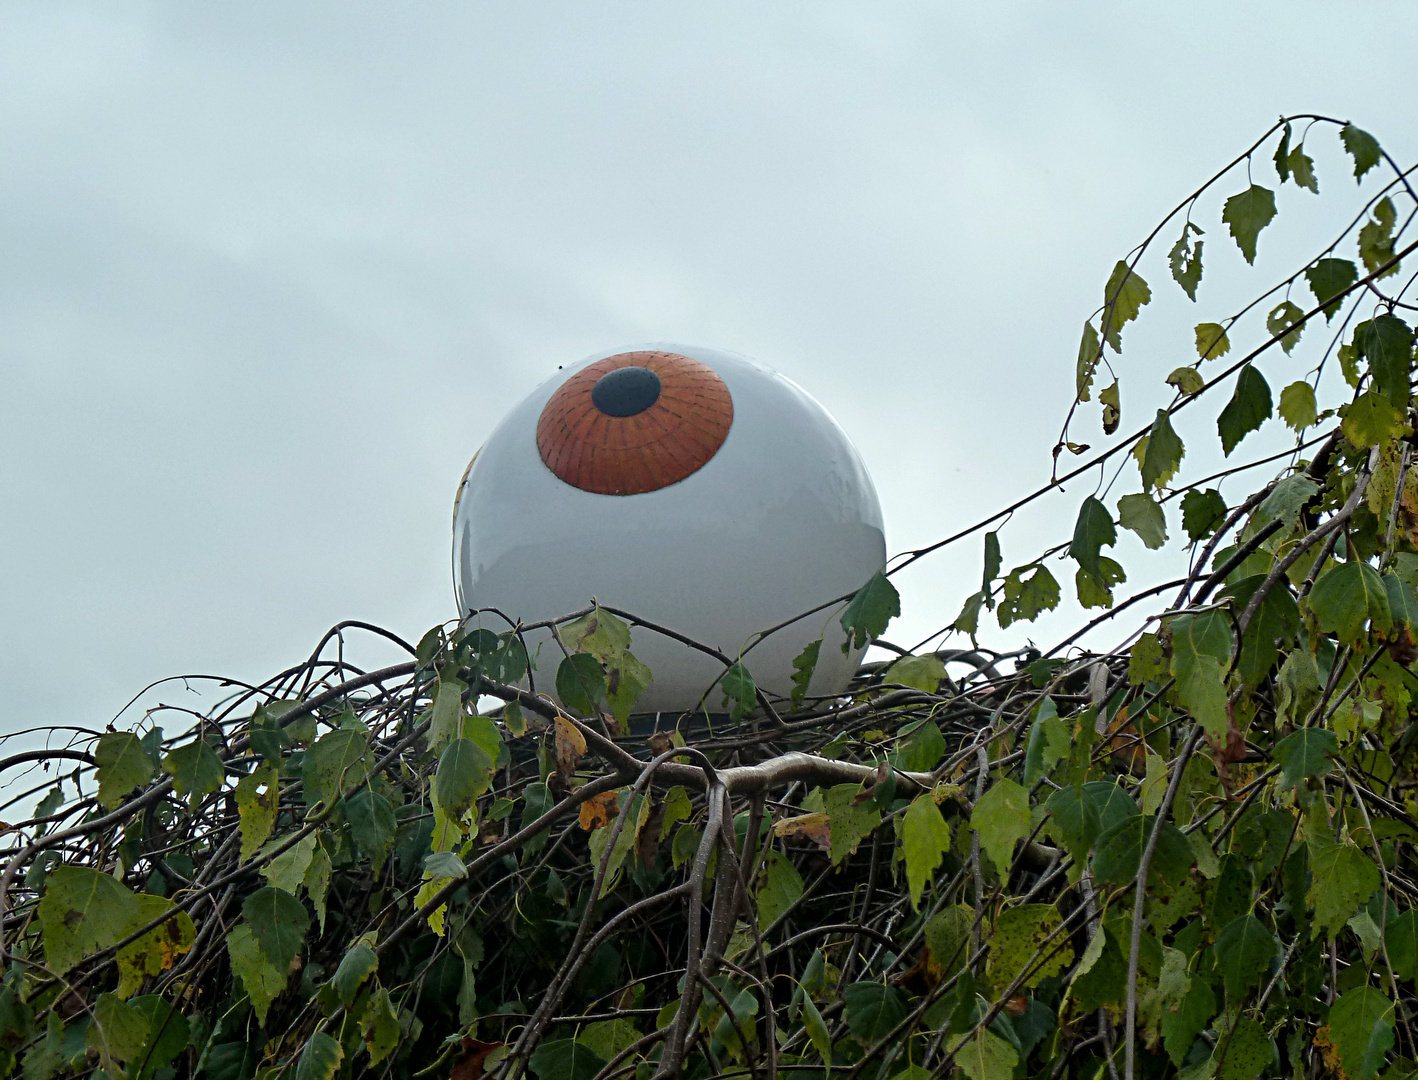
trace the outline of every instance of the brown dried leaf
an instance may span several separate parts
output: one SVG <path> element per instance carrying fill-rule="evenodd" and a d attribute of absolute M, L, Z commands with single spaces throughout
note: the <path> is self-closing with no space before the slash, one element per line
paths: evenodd
<path fill-rule="evenodd" d="M 580 827 L 587 832 L 608 824 L 618 815 L 618 791 L 611 790 L 592 797 L 580 804 L 578 820 Z"/>
<path fill-rule="evenodd" d="M 825 812 L 808 814 L 785 819 L 774 824 L 773 831 L 778 838 L 798 838 L 805 839 L 817 844 L 824 851 L 831 851 L 831 837 L 829 816 Z"/>
<path fill-rule="evenodd" d="M 565 781 L 574 773 L 581 758 L 587 751 L 587 744 L 585 738 L 575 725 L 559 714 L 555 721 L 555 739 L 558 776 Z"/>
<path fill-rule="evenodd" d="M 489 1054 L 505 1044 L 498 1042 L 486 1042 L 470 1037 L 461 1040 L 453 1056 L 449 1080 L 480 1080 L 484 1075 L 484 1064 Z"/>

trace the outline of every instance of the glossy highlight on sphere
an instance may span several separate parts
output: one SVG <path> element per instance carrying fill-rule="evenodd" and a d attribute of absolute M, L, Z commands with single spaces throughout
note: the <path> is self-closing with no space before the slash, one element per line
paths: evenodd
<path fill-rule="evenodd" d="M 877 494 L 858 452 L 826 410 L 794 382 L 740 355 L 692 345 L 660 343 L 600 353 L 558 371 L 511 410 L 488 435 L 459 488 L 454 525 L 455 584 L 461 613 L 472 624 L 498 632 L 576 612 L 596 599 L 736 657 L 758 631 L 788 623 L 742 656 L 762 689 L 784 697 L 792 691 L 793 659 L 812 641 L 823 638 L 809 693 L 835 695 L 845 688 L 864 650 L 840 651 L 845 636 L 831 606 L 804 618 L 803 613 L 862 587 L 885 563 L 885 542 Z M 632 652 L 654 675 L 635 712 L 677 714 L 695 707 L 724 671 L 716 659 L 641 626 L 632 626 Z M 595 402 L 595 388 L 608 374 L 642 367 L 661 381 L 661 394 L 641 411 L 626 417 L 609 416 Z M 533 664 L 525 689 L 553 694 L 561 649 L 545 630 L 524 633 Z M 652 422 L 635 451 L 607 441 L 610 432 L 634 433 L 636 421 Z M 721 713 L 722 691 L 712 690 L 702 708 Z M 699 464 L 685 469 L 685 447 L 698 448 Z"/>
<path fill-rule="evenodd" d="M 561 480 L 579 489 L 603 495 L 634 495 L 653 491 L 681 481 L 703 467 L 718 451 L 731 429 L 734 415 L 733 400 L 722 379 L 708 366 L 682 354 L 658 350 L 642 350 L 618 354 L 593 363 L 568 378 L 546 403 L 537 424 L 537 447 L 544 464 Z"/>

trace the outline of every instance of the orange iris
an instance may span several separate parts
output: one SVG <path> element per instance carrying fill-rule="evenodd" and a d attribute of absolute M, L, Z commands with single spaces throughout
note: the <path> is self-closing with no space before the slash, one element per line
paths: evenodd
<path fill-rule="evenodd" d="M 571 376 L 550 398 L 539 417 L 536 442 L 542 460 L 557 477 L 577 488 L 598 494 L 629 495 L 653 491 L 685 479 L 709 461 L 723 444 L 733 420 L 733 403 L 727 387 L 712 369 L 684 355 L 659 351 L 635 351 L 599 360 Z"/>

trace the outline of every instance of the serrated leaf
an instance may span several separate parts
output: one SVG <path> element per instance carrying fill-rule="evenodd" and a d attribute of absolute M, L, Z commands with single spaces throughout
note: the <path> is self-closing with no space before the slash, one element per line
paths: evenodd
<path fill-rule="evenodd" d="M 1356 447 L 1361 449 L 1388 444 L 1400 437 L 1406 431 L 1403 413 L 1391 403 L 1389 399 L 1375 390 L 1368 390 L 1353 401 L 1340 409 L 1342 419 L 1341 428 L 1346 438 Z"/>
<path fill-rule="evenodd" d="M 588 1047 L 571 1038 L 542 1041 L 531 1055 L 528 1064 L 532 1072 L 541 1080 L 591 1080 L 608 1064 Z"/>
<path fill-rule="evenodd" d="M 93 1023 L 88 1032 L 88 1044 L 99 1051 L 108 1067 L 116 1072 L 113 1062 L 128 1063 L 137 1060 L 144 1050 L 149 1034 L 148 1020 L 141 1011 L 128 1005 L 113 994 L 105 993 L 99 995 L 92 1009 Z"/>
<path fill-rule="evenodd" d="M 434 780 L 434 794 L 440 808 L 451 818 L 460 818 L 491 785 L 496 762 L 490 759 L 484 749 L 472 740 L 459 738 L 450 743 L 440 757 Z"/>
<path fill-rule="evenodd" d="M 790 700 L 795 704 L 803 704 L 808 688 L 813 682 L 813 673 L 817 668 L 817 659 L 822 651 L 822 639 L 818 637 L 817 641 L 810 641 L 803 647 L 803 651 L 793 658 L 793 695 Z"/>
<path fill-rule="evenodd" d="M 1175 368 L 1165 380 L 1168 385 L 1174 386 L 1179 392 L 1189 395 L 1194 395 L 1203 389 L 1206 381 L 1196 368 L 1189 366 Z"/>
<path fill-rule="evenodd" d="M 605 672 L 600 662 L 593 656 L 587 653 L 574 653 L 562 660 L 558 667 L 555 679 L 557 696 L 568 709 L 583 716 L 595 715 L 605 700 L 607 685 Z"/>
<path fill-rule="evenodd" d="M 1354 1080 L 1372 1080 L 1384 1063 L 1387 1051 L 1392 1047 L 1394 1039 L 1394 1005 L 1388 997 L 1372 986 L 1364 985 L 1347 991 L 1335 1000 L 1329 1014 L 1329 1038 L 1338 1052 L 1346 1075 Z"/>
<path fill-rule="evenodd" d="M 1272 1060 L 1273 1052 L 1270 1036 L 1259 1022 L 1246 1016 L 1236 1021 L 1230 1033 L 1219 1042 L 1212 1059 L 1215 1063 L 1217 1080 L 1258 1080 Z"/>
<path fill-rule="evenodd" d="M 1130 685 L 1142 685 L 1148 682 L 1161 680 L 1169 674 L 1169 664 L 1156 633 L 1143 633 L 1130 651 L 1128 674 Z"/>
<path fill-rule="evenodd" d="M 401 1033 L 398 1017 L 387 990 L 381 987 L 372 992 L 361 1023 L 361 1031 L 369 1056 L 371 1066 L 377 1065 L 390 1055 L 397 1048 Z"/>
<path fill-rule="evenodd" d="M 1223 498 L 1216 489 L 1190 489 L 1183 495 L 1181 504 L 1183 528 L 1191 542 L 1195 543 L 1211 535 L 1224 520 L 1228 509 Z"/>
<path fill-rule="evenodd" d="M 725 672 L 721 679 L 720 688 L 723 692 L 723 704 L 728 705 L 732 702 L 731 719 L 736 722 L 753 711 L 757 706 L 757 687 L 753 675 L 742 662 L 736 661 Z"/>
<path fill-rule="evenodd" d="M 107 732 L 100 735 L 93 753 L 97 771 L 99 805 L 106 810 L 115 809 L 130 792 L 145 787 L 154 775 L 154 765 L 138 736 L 131 732 Z"/>
<path fill-rule="evenodd" d="M 1136 271 L 1129 268 L 1126 262 L 1119 260 L 1104 288 L 1104 308 L 1101 324 L 1101 335 L 1116 354 L 1121 352 L 1120 334 L 1123 327 L 1129 322 L 1137 318 L 1141 308 L 1151 300 L 1151 289 Z"/>
<path fill-rule="evenodd" d="M 247 861 L 263 845 L 270 834 L 276 818 L 279 795 L 279 772 L 274 763 L 265 760 L 261 765 L 238 781 L 234 795 L 238 810 L 241 839 L 241 861 Z"/>
<path fill-rule="evenodd" d="M 863 1046 L 868 1047 L 885 1038 L 906 1018 L 907 1010 L 905 996 L 895 987 L 872 981 L 860 981 L 847 986 L 844 994 L 845 1014 L 849 1030 Z"/>
<path fill-rule="evenodd" d="M 842 646 L 844 656 L 853 649 L 864 648 L 869 642 L 882 634 L 891 620 L 900 614 L 900 598 L 896 589 L 880 570 L 855 594 L 840 616 L 840 623 L 847 636 Z"/>
<path fill-rule="evenodd" d="M 1341 142 L 1354 161 L 1354 174 L 1357 182 L 1368 171 L 1379 164 L 1381 157 L 1381 151 L 1378 142 L 1368 133 L 1348 123 L 1340 132 Z"/>
<path fill-rule="evenodd" d="M 1282 788 L 1293 787 L 1303 779 L 1313 776 L 1322 776 L 1330 772 L 1334 764 L 1330 756 L 1338 751 L 1338 740 L 1330 730 L 1314 727 L 1302 727 L 1279 741 L 1272 750 L 1272 757 L 1282 768 Z"/>
<path fill-rule="evenodd" d="M 857 802 L 863 791 L 857 784 L 841 784 L 827 789 L 823 795 L 823 805 L 829 821 L 831 859 L 834 865 L 841 863 L 866 838 L 876 829 L 881 819 L 880 811 L 873 801 Z"/>
<path fill-rule="evenodd" d="M 1341 307 L 1339 296 L 1358 281 L 1357 268 L 1352 261 L 1336 258 L 1323 258 L 1304 271 L 1304 276 L 1318 304 L 1325 305 L 1323 309 L 1327 323 Z"/>
<path fill-rule="evenodd" d="M 998 603 L 997 618 L 1001 628 L 1006 628 L 1016 621 L 1031 621 L 1044 611 L 1052 610 L 1058 605 L 1060 597 L 1059 585 L 1049 570 L 1041 565 L 1035 564 L 1031 567 L 1034 571 L 1027 579 L 1022 576 L 1031 566 L 1020 567 L 1010 572 L 1003 584 L 1004 598 Z"/>
<path fill-rule="evenodd" d="M 631 647 L 632 637 L 629 626 L 617 616 L 596 607 L 588 614 L 558 627 L 558 634 L 569 651 L 589 653 L 605 664 L 610 665 L 624 652 Z"/>
<path fill-rule="evenodd" d="M 437 682 L 434 692 L 434 703 L 427 736 L 429 748 L 436 752 L 447 742 L 458 737 L 464 713 L 463 694 L 467 689 L 466 684 L 447 674 Z"/>
<path fill-rule="evenodd" d="M 426 856 L 423 863 L 426 880 L 435 881 L 441 879 L 463 879 L 467 877 L 467 867 L 454 851 L 439 851 Z"/>
<path fill-rule="evenodd" d="M 45 893 L 38 906 L 38 917 L 41 925 L 46 967 L 61 976 L 87 956 L 111 946 L 131 931 L 140 912 L 139 902 L 133 893 L 112 876 L 90 867 L 59 865 L 50 870 L 45 879 Z"/>
<path fill-rule="evenodd" d="M 1103 405 L 1102 418 L 1102 425 L 1105 435 L 1112 435 L 1117 431 L 1121 420 L 1119 383 L 1115 381 L 1099 392 L 1099 402 Z"/>
<path fill-rule="evenodd" d="M 1121 564 L 1108 557 L 1100 557 L 1099 562 L 1100 576 L 1095 576 L 1087 570 L 1081 567 L 1076 571 L 1075 580 L 1079 604 L 1085 608 L 1111 607 L 1113 603 L 1112 586 L 1119 584 L 1127 579 Z"/>
<path fill-rule="evenodd" d="M 260 871 L 268 884 L 293 895 L 297 895 L 311 861 L 317 842 L 316 834 L 311 833 L 262 866 Z M 272 842 L 272 846 L 279 844 L 280 840 Z"/>
<path fill-rule="evenodd" d="M 1292 645 L 1300 627 L 1300 614 L 1295 600 L 1283 578 L 1267 592 L 1246 630 L 1236 662 L 1236 670 L 1244 685 L 1254 688 L 1260 684 L 1279 660 L 1279 647 Z M 1227 588 L 1224 594 L 1234 599 L 1233 610 L 1242 612 L 1265 579 L 1265 575 L 1255 575 L 1241 579 Z"/>
<path fill-rule="evenodd" d="M 1031 832 L 1028 792 L 1018 783 L 1005 777 L 998 780 L 986 791 L 971 812 L 970 825 L 980 837 L 981 847 L 1002 878 L 1007 875 L 1012 864 L 1015 844 Z"/>
<path fill-rule="evenodd" d="M 1318 418 L 1318 408 L 1314 389 L 1305 381 L 1299 380 L 1283 387 L 1279 398 L 1278 413 L 1287 426 L 1298 433 L 1315 424 Z"/>
<path fill-rule="evenodd" d="M 140 987 L 144 978 L 157 975 L 171 968 L 176 961 L 190 950 L 196 938 L 196 926 L 186 911 L 178 910 L 173 902 L 165 898 L 146 894 L 138 894 L 135 914 L 123 937 L 164 914 L 173 913 L 169 919 L 119 950 L 116 957 L 120 980 L 114 993 L 121 998 L 128 998 Z"/>
<path fill-rule="evenodd" d="M 266 886 L 249 895 L 242 904 L 242 913 L 265 957 L 276 967 L 285 969 L 298 954 L 309 926 L 310 920 L 305 908 L 295 897 L 281 889 Z"/>
<path fill-rule="evenodd" d="M 1195 326 L 1195 347 L 1200 360 L 1216 359 L 1230 352 L 1230 344 L 1225 328 L 1215 323 L 1200 323 Z"/>
<path fill-rule="evenodd" d="M 1176 473 L 1185 454 L 1184 444 L 1172 427 L 1169 413 L 1163 409 L 1159 409 L 1149 432 L 1145 452 L 1140 460 L 1140 471 L 1144 490 L 1164 487 Z"/>
<path fill-rule="evenodd" d="M 352 1005 L 360 988 L 378 969 L 378 959 L 372 948 L 362 940 L 356 942 L 345 954 L 338 966 L 331 982 L 340 999 L 347 1008 Z"/>
<path fill-rule="evenodd" d="M 1366 269 L 1371 273 L 1377 272 L 1379 268 L 1392 259 L 1394 254 L 1393 231 L 1396 221 L 1396 212 L 1391 200 L 1385 197 L 1374 206 L 1372 219 L 1361 228 L 1357 239 L 1361 259 Z M 1387 277 L 1397 272 L 1400 267 L 1396 264 L 1385 271 L 1379 278 Z"/>
<path fill-rule="evenodd" d="M 908 807 L 902 821 L 902 845 L 905 856 L 908 885 L 913 910 L 919 908 L 921 895 L 950 847 L 950 830 L 932 796 L 928 793 L 918 796 Z"/>
<path fill-rule="evenodd" d="M 1245 435 L 1259 428 L 1272 414 L 1272 399 L 1268 384 L 1259 371 L 1251 364 L 1241 369 L 1232 397 L 1218 417 L 1217 428 L 1222 442 L 1224 454 L 1228 456 Z"/>
<path fill-rule="evenodd" d="M 1199 238 L 1193 247 L 1190 242 L 1190 234 L 1194 232 L 1200 235 L 1203 230 L 1188 221 L 1184 226 L 1182 234 L 1169 252 L 1169 266 L 1173 278 L 1194 303 L 1196 299 L 1196 293 L 1202 274 L 1202 260 L 1203 242 Z"/>
<path fill-rule="evenodd" d="M 1099 880 L 1121 885 L 1132 881 L 1137 875 L 1142 854 L 1156 818 L 1132 815 L 1098 836 L 1091 866 Z M 1148 873 L 1149 885 L 1155 885 L 1159 877 L 1175 885 L 1184 881 L 1195 860 L 1190 846 L 1184 834 L 1169 822 L 1163 822 Z"/>
<path fill-rule="evenodd" d="M 755 895 L 760 930 L 766 930 L 801 897 L 804 890 L 804 884 L 801 876 L 791 860 L 779 852 L 770 851 L 760 877 Z"/>
<path fill-rule="evenodd" d="M 288 968 L 275 965 L 265 955 L 249 923 L 238 923 L 227 936 L 228 953 L 232 972 L 239 979 L 249 998 L 259 1023 L 264 1026 L 269 1006 L 284 989 L 289 976 Z"/>
<path fill-rule="evenodd" d="M 1375 629 L 1386 631 L 1391 628 L 1392 618 L 1387 599 L 1387 591 L 1377 571 L 1367 563 L 1355 561 L 1332 567 L 1319 577 L 1308 596 L 1308 603 L 1318 620 L 1322 631 L 1335 634 L 1343 643 L 1356 644 L 1363 635 L 1365 624 L 1371 622 Z"/>
<path fill-rule="evenodd" d="M 1099 566 L 1100 550 L 1102 546 L 1112 546 L 1116 541 L 1116 532 L 1113 521 L 1104 504 L 1091 494 L 1084 501 L 1080 508 L 1068 554 L 1076 560 L 1080 566 L 1097 576 L 1101 576 L 1101 570 Z"/>
<path fill-rule="evenodd" d="M 945 664 L 941 659 L 933 654 L 927 654 L 920 656 L 906 656 L 892 663 L 882 675 L 883 683 L 905 685 L 933 695 L 939 691 L 941 682 L 947 675 Z"/>
<path fill-rule="evenodd" d="M 328 733 L 314 742 L 305 752 L 302 768 L 302 786 L 307 804 L 313 806 L 317 804 L 330 805 L 348 791 L 366 780 L 373 762 L 368 749 L 368 733 L 355 727 L 343 727 Z"/>
<path fill-rule="evenodd" d="M 1283 351 L 1289 355 L 1298 343 L 1306 324 L 1301 321 L 1304 311 L 1291 301 L 1287 300 L 1279 304 L 1269 313 L 1266 324 L 1268 332 L 1274 337 L 1279 337 Z"/>
<path fill-rule="evenodd" d="M 1244 914 L 1223 927 L 1218 935 L 1213 951 L 1218 969 L 1221 974 L 1228 999 L 1233 1005 L 1237 1005 L 1248 991 L 1259 983 L 1279 956 L 1276 938 L 1254 914 Z"/>
<path fill-rule="evenodd" d="M 989 937 L 990 954 L 988 964 L 991 986 L 1000 993 L 1021 973 L 1039 948 L 1060 923 L 1059 913 L 1052 904 L 1022 904 L 1005 909 L 997 917 Z M 1073 962 L 1073 951 L 1064 938 L 1063 947 L 1054 952 L 1051 947 L 1061 943 L 1056 936 L 1044 954 L 1050 957 L 1037 965 L 1020 986 L 1024 988 L 1036 987 L 1041 979 L 1058 974 Z"/>
<path fill-rule="evenodd" d="M 295 1080 L 332 1080 L 343 1060 L 344 1052 L 340 1043 L 333 1036 L 318 1030 L 313 1033 L 302 1051 L 295 1073 Z"/>
<path fill-rule="evenodd" d="M 952 1037 L 948 1045 L 961 1069 L 972 1080 L 1010 1080 L 1018 1060 L 1018 1054 L 1010 1043 L 987 1028 L 982 1028 L 966 1039 L 965 1035 Z"/>
<path fill-rule="evenodd" d="M 1311 850 L 1310 858 L 1312 878 L 1306 899 L 1314 908 L 1314 934 L 1324 929 L 1332 936 L 1338 933 L 1348 920 L 1381 884 L 1379 871 L 1371 859 L 1352 843 L 1336 843 L 1332 842 Z"/>
<path fill-rule="evenodd" d="M 179 796 L 189 796 L 193 805 L 204 795 L 220 789 L 224 774 L 224 767 L 221 760 L 209 744 L 199 738 L 175 748 L 164 757 L 162 764 L 163 770 L 174 777 L 174 788 Z"/>
<path fill-rule="evenodd" d="M 395 843 L 398 825 L 393 805 L 387 799 L 367 788 L 345 799 L 344 808 L 345 816 L 351 826 L 351 834 L 360 853 L 371 860 L 373 871 L 378 874 Z"/>
<path fill-rule="evenodd" d="M 1258 234 L 1274 219 L 1276 213 L 1274 193 L 1264 187 L 1252 184 L 1248 189 L 1227 199 L 1223 207 L 1222 220 L 1228 224 L 1231 233 L 1247 262 L 1254 264 Z"/>
<path fill-rule="evenodd" d="M 1091 400 L 1091 387 L 1097 365 L 1101 357 L 1099 337 L 1091 322 L 1085 323 L 1076 361 L 1076 394 L 1079 401 L 1084 402 Z"/>
<path fill-rule="evenodd" d="M 1196 656 L 1179 663 L 1174 655 L 1173 668 L 1179 702 L 1214 739 L 1224 735 L 1227 724 L 1224 673 L 1222 665 L 1211 656 Z"/>
<path fill-rule="evenodd" d="M 1161 506 L 1147 493 L 1122 496 L 1118 503 L 1118 523 L 1123 527 L 1132 531 L 1141 538 L 1147 548 L 1154 550 L 1162 547 L 1167 539 L 1165 516 Z"/>
<path fill-rule="evenodd" d="M 1402 320 L 1392 315 L 1381 315 L 1356 326 L 1354 334 L 1354 342 L 1360 356 L 1367 361 L 1378 389 L 1399 409 L 1406 408 L 1409 401 L 1414 337 L 1412 329 Z"/>
<path fill-rule="evenodd" d="M 606 699 L 612 714 L 624 731 L 635 704 L 654 681 L 651 669 L 628 651 L 624 651 L 608 671 Z"/>

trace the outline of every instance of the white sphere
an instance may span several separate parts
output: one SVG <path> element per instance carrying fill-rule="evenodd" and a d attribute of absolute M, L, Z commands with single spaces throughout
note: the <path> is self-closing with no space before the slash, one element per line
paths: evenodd
<path fill-rule="evenodd" d="M 559 370 L 510 411 L 478 450 L 459 489 L 454 518 L 455 581 L 461 612 L 477 625 L 501 632 L 508 627 L 489 607 L 525 624 L 547 620 L 587 607 L 593 597 L 736 657 L 755 634 L 861 587 L 886 563 L 879 498 L 857 450 L 822 406 L 790 380 L 734 353 L 679 344 L 655 344 L 600 353 Z M 809 693 L 839 694 L 856 668 L 862 650 L 841 653 L 844 638 L 835 607 L 799 619 L 766 639 L 743 658 L 762 689 L 786 697 L 792 688 L 792 661 L 812 639 L 825 636 Z M 637 703 L 636 713 L 689 710 L 724 669 L 717 660 L 642 627 L 633 627 L 632 652 L 653 671 L 653 683 Z M 536 691 L 552 692 L 561 650 L 545 631 L 528 634 Z M 607 383 L 598 373 L 621 366 L 636 369 Z M 722 695 L 716 689 L 704 705 L 718 713 Z M 657 419 L 662 423 L 647 436 L 632 435 Z M 629 488 L 634 494 L 598 493 Z"/>

